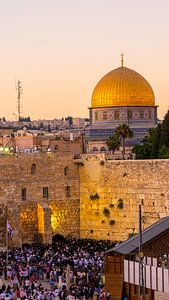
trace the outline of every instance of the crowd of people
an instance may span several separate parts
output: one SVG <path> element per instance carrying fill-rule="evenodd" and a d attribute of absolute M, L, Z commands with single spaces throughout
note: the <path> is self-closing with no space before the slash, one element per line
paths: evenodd
<path fill-rule="evenodd" d="M 60 239 L 55 240 L 52 245 L 25 245 L 21 248 L 16 248 L 8 251 L 8 259 L 5 252 L 0 252 L 0 299 L 8 300 L 9 299 L 38 299 L 42 300 L 77 299 L 110 299 L 110 292 L 104 290 L 103 261 L 103 253 L 114 245 L 108 241 L 81 240 L 58 238 Z"/>

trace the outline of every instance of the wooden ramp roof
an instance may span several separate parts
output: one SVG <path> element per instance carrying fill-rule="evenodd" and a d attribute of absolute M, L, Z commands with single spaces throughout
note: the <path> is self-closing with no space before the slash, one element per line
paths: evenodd
<path fill-rule="evenodd" d="M 148 243 L 155 238 L 156 238 L 163 233 L 169 229 L 169 216 L 168 216 L 161 219 L 152 225 L 143 230 L 142 235 L 142 244 L 143 246 Z M 137 234 L 127 240 L 108 250 L 105 254 L 109 254 L 118 253 L 123 255 L 127 255 L 137 250 L 139 246 L 139 234 Z"/>

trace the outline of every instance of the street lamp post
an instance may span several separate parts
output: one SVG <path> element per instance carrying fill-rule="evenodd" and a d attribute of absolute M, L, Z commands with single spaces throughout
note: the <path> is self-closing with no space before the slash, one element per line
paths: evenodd
<path fill-rule="evenodd" d="M 143 261 L 144 255 L 142 249 L 142 207 L 143 206 L 139 205 L 139 296 L 143 296 L 144 292 L 144 282 L 143 265 Z"/>

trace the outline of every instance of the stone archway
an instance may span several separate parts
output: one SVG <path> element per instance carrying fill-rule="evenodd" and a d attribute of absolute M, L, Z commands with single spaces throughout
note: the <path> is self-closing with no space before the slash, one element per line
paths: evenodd
<path fill-rule="evenodd" d="M 38 203 L 38 242 L 45 243 L 51 243 L 52 241 L 52 236 L 51 219 L 51 210 L 49 206 L 44 202 L 40 202 L 42 203 Z"/>

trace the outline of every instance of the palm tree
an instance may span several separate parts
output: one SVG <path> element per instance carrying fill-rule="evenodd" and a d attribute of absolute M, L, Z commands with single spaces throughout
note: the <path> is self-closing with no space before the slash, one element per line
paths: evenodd
<path fill-rule="evenodd" d="M 123 150 L 122 153 L 123 160 L 124 160 L 125 152 L 125 140 L 128 138 L 132 138 L 133 136 L 133 132 L 130 128 L 129 125 L 125 124 L 120 124 L 116 129 L 116 133 L 119 138 L 121 138 Z"/>
<path fill-rule="evenodd" d="M 110 136 L 106 141 L 106 143 L 108 147 L 109 150 L 113 152 L 114 155 L 115 150 L 118 150 L 120 146 L 120 140 L 119 136 L 117 136 L 116 132 L 115 134 Z"/>

